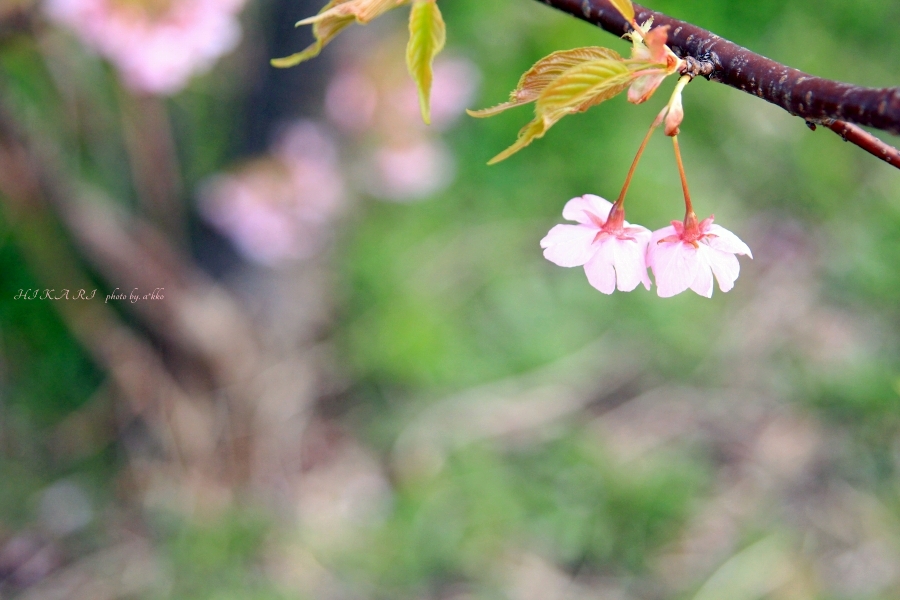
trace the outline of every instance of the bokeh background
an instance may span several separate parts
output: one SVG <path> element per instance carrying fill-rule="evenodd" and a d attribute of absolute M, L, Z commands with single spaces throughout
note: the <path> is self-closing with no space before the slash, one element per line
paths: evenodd
<path fill-rule="evenodd" d="M 600 44 L 627 53 L 627 43 L 533 0 L 441 0 L 450 40 L 436 67 L 434 125 L 423 127 L 404 63 L 405 8 L 366 27 L 351 27 L 316 60 L 282 72 L 267 61 L 302 49 L 312 36 L 292 24 L 321 8 L 307 0 L 1 0 L 0 20 L 0 597 L 33 600 L 181 599 L 694 600 L 874 600 L 900 597 L 900 172 L 833 136 L 744 93 L 699 79 L 687 87 L 681 141 L 696 209 L 741 236 L 753 250 L 733 291 L 706 299 L 689 292 L 665 301 L 644 290 L 605 296 L 590 288 L 581 269 L 560 269 L 542 258 L 538 243 L 571 197 L 587 193 L 615 197 L 646 128 L 667 98 L 673 79 L 641 107 L 618 98 L 556 125 L 546 137 L 498 166 L 485 166 L 531 116 L 528 107 L 476 122 L 463 111 L 500 103 L 531 63 L 554 50 Z M 655 0 L 652 8 L 686 19 L 772 58 L 818 75 L 873 86 L 898 85 L 900 5 L 893 1 Z M 656 230 L 684 213 L 671 145 L 662 135 L 652 139 L 629 194 L 628 219 Z"/>

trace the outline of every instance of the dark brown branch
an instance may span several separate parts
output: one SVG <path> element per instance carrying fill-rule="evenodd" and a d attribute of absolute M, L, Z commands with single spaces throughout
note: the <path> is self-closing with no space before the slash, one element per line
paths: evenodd
<path fill-rule="evenodd" d="M 850 142 L 856 145 L 893 166 L 900 168 L 900 150 L 891 146 L 859 127 L 855 125 L 839 120 L 823 120 L 822 125 L 830 129 L 839 135 L 846 141 Z"/>
<path fill-rule="evenodd" d="M 868 126 L 900 135 L 900 88 L 868 88 L 812 76 L 752 52 L 699 27 L 667 16 L 635 4 L 636 20 L 641 23 L 652 17 L 655 25 L 669 25 L 668 44 L 676 54 L 688 61 L 686 72 L 719 82 L 757 96 L 811 123 L 820 123 L 841 134 L 844 138 L 895 166 L 899 166 L 896 158 L 898 151 L 849 123 Z M 546 4 L 598 26 L 619 37 L 632 28 L 607 0 L 541 0 Z"/>

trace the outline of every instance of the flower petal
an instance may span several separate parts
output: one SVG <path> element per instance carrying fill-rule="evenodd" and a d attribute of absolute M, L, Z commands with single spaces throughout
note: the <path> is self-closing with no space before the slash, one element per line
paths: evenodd
<path fill-rule="evenodd" d="M 710 247 L 706 249 L 706 256 L 710 266 L 718 282 L 721 292 L 729 292 L 734 287 L 734 281 L 738 278 L 740 266 L 739 262 L 735 255 L 729 252 L 720 251 Z"/>
<path fill-rule="evenodd" d="M 748 246 L 733 233 L 719 225 L 711 224 L 707 233 L 716 237 L 705 238 L 708 242 L 710 247 L 714 249 L 735 254 L 742 254 L 750 256 L 752 259 L 752 254 Z"/>
<path fill-rule="evenodd" d="M 642 243 L 636 240 L 611 239 L 608 244 L 614 249 L 614 263 L 617 280 L 617 286 L 619 290 L 625 292 L 634 290 L 642 282 L 646 289 L 650 290 L 650 282 L 645 261 L 646 247 L 646 241 Z"/>
<path fill-rule="evenodd" d="M 648 33 L 644 35 L 644 42 L 650 52 L 650 59 L 657 63 L 666 64 L 666 58 L 667 54 L 666 49 L 667 37 L 667 33 L 669 29 L 669 25 L 665 25 L 651 29 Z"/>
<path fill-rule="evenodd" d="M 655 243 L 651 240 L 648 250 L 648 262 L 656 280 L 657 292 L 660 297 L 671 297 L 684 291 L 690 287 L 696 278 L 700 265 L 697 249 L 690 245 L 680 241 Z M 655 238 L 669 227 L 653 233 Z"/>
<path fill-rule="evenodd" d="M 707 298 L 711 298 L 713 291 L 713 274 L 708 260 L 708 256 L 710 249 L 702 246 L 697 249 L 698 268 L 696 276 L 690 287 L 696 293 Z"/>
<path fill-rule="evenodd" d="M 627 221 L 623 221 L 623 225 L 624 235 L 632 238 L 638 242 L 642 247 L 643 251 L 646 252 L 646 248 L 649 243 L 652 236 L 652 232 L 643 226 L 631 224 Z"/>
<path fill-rule="evenodd" d="M 612 294 L 616 287 L 616 271 L 613 266 L 614 252 L 613 240 L 609 240 L 605 243 L 601 244 L 597 251 L 589 261 L 584 265 L 585 273 L 590 284 L 595 288 L 605 294 Z"/>
<path fill-rule="evenodd" d="M 585 195 L 571 199 L 565 206 L 563 210 L 563 217 L 568 220 L 575 221 L 582 224 L 592 224 L 593 222 L 586 213 L 591 213 L 598 217 L 605 223 L 613 204 L 598 196 L 591 194 L 585 194 Z"/>
<path fill-rule="evenodd" d="M 584 225 L 570 225 L 563 224 L 554 226 L 540 242 L 545 258 L 560 266 L 571 267 L 583 265 L 589 260 L 595 251 L 592 245 L 593 240 L 597 233 L 597 228 Z"/>
<path fill-rule="evenodd" d="M 630 87 L 628 93 L 628 101 L 635 104 L 640 104 L 647 100 L 667 76 L 664 70 L 653 70 L 648 70 L 652 73 L 637 77 Z"/>
<path fill-rule="evenodd" d="M 667 237 L 679 235 L 675 228 L 675 227 L 670 225 L 657 230 L 653 231 L 651 235 L 651 238 L 648 244 L 648 248 L 651 248 L 655 245 L 661 240 Z"/>

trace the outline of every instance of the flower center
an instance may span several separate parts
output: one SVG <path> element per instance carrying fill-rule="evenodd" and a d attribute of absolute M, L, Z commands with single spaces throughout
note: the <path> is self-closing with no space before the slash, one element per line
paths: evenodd
<path fill-rule="evenodd" d="M 629 240 L 636 241 L 633 236 L 634 228 L 624 228 L 624 210 L 620 208 L 617 204 L 614 204 L 605 223 L 599 216 L 585 210 L 585 212 L 591 221 L 599 230 L 595 236 L 593 242 L 595 243 L 609 237 L 614 237 L 623 240 Z"/>
<path fill-rule="evenodd" d="M 696 247 L 698 241 L 700 241 L 705 235 L 702 231 L 694 211 L 688 211 L 683 222 L 683 230 L 681 233 L 681 238 L 684 242 L 692 244 Z"/>
<path fill-rule="evenodd" d="M 621 235 L 624 231 L 624 211 L 617 203 L 612 206 L 605 222 L 598 216 L 590 212 L 586 212 L 592 223 L 598 227 L 602 232 L 617 236 Z"/>

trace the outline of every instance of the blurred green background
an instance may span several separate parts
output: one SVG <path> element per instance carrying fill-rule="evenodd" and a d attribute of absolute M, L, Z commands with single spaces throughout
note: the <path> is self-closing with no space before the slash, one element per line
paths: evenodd
<path fill-rule="evenodd" d="M 169 97 L 136 93 L 71 29 L 48 17 L 41 2 L 8 0 L 0 12 L 0 440 L 0 598 L 343 599 L 759 599 L 874 600 L 900 597 L 900 173 L 840 138 L 736 90 L 698 79 L 685 90 L 681 144 L 696 210 L 738 234 L 753 250 L 733 291 L 706 299 L 689 292 L 665 301 L 644 290 L 605 296 L 590 287 L 581 269 L 562 269 L 543 259 L 538 244 L 570 198 L 585 193 L 615 198 L 641 139 L 675 83 L 671 77 L 648 103 L 635 107 L 621 97 L 558 123 L 545 137 L 496 167 L 484 166 L 532 115 L 527 107 L 478 121 L 460 112 L 501 102 L 532 63 L 554 50 L 599 44 L 627 54 L 627 43 L 533 0 L 441 0 L 448 29 L 448 115 L 446 123 L 427 131 L 405 113 L 404 9 L 344 34 L 314 61 L 289 71 L 273 71 L 267 60 L 302 49 L 310 33 L 291 24 L 319 9 L 316 3 L 249 0 L 240 16 L 243 40 L 206 72 Z M 819 76 L 871 86 L 898 85 L 900 4 L 889 1 L 658 1 L 651 8 L 696 24 L 769 57 Z M 656 230 L 684 213 L 671 144 L 660 134 L 651 140 L 628 196 L 628 220 Z M 93 300 L 28 300 L 19 291 L 51 289 L 97 290 Z M 105 300 L 116 291 L 166 289 L 162 300 Z"/>

